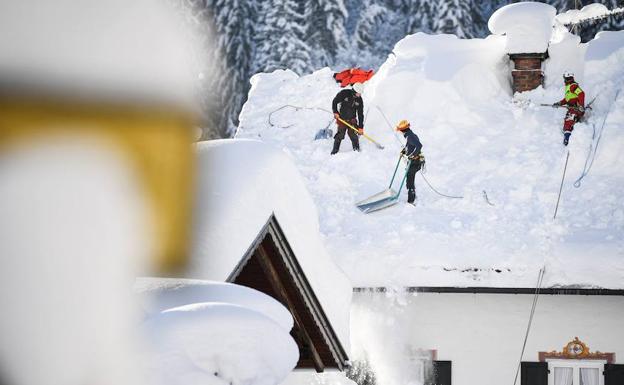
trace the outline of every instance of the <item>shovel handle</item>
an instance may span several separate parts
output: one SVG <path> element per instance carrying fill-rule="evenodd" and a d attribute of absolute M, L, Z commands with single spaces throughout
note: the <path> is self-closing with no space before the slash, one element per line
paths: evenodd
<path fill-rule="evenodd" d="M 343 118 L 338 117 L 337 120 L 341 122 L 349 128 L 353 130 L 359 134 L 359 131 L 349 123 L 342 119 Z M 376 141 L 369 136 L 365 134 L 360 134 L 363 136 L 367 139 L 373 143 L 380 149 L 384 149 L 384 147 Z"/>

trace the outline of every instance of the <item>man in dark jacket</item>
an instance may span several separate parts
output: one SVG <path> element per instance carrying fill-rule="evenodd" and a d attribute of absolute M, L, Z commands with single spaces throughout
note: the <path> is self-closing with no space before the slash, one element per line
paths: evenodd
<path fill-rule="evenodd" d="M 337 122 L 338 129 L 334 139 L 334 143 L 331 155 L 336 154 L 339 150 L 341 141 L 344 139 L 346 132 L 351 140 L 354 151 L 360 151 L 358 134 L 363 134 L 363 101 L 361 97 L 363 86 L 361 83 L 355 83 L 352 89 L 345 89 L 340 91 L 333 100 L 332 105 L 332 109 Z M 358 132 L 356 132 L 343 123 L 338 120 L 338 117 L 351 125 L 357 128 Z"/>
<path fill-rule="evenodd" d="M 406 183 L 408 191 L 408 203 L 415 204 L 416 196 L 414 181 L 416 172 L 420 170 L 425 159 L 421 153 L 422 145 L 417 135 L 410 129 L 410 124 L 407 120 L 403 120 L 397 125 L 396 130 L 402 132 L 406 140 L 406 144 L 401 153 L 408 158 L 411 162 L 407 172 Z"/>

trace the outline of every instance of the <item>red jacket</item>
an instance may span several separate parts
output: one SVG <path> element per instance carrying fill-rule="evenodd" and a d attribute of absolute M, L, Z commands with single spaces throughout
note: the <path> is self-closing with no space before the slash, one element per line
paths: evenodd
<path fill-rule="evenodd" d="M 560 102 L 561 105 L 565 105 L 574 106 L 579 105 L 584 107 L 585 105 L 585 95 L 584 91 L 581 91 L 578 95 L 577 97 L 573 98 L 568 101 L 566 101 L 565 96 Z M 579 88 L 578 84 L 575 82 L 570 85 L 570 92 L 574 92 Z"/>
<path fill-rule="evenodd" d="M 344 70 L 333 75 L 334 79 L 339 83 L 341 87 L 345 87 L 352 84 L 357 83 L 363 83 L 370 79 L 374 75 L 374 70 L 366 71 L 359 68 L 352 68 Z"/>

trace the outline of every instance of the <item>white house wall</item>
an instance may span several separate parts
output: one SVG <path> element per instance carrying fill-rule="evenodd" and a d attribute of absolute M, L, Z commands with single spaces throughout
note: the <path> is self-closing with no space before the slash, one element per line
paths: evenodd
<path fill-rule="evenodd" d="M 417 349 L 437 349 L 437 360 L 452 360 L 452 385 L 490 385 L 513 384 L 534 295 L 516 294 L 390 293 L 361 292 L 354 294 L 351 316 L 352 360 L 366 359 L 375 373 L 378 385 L 397 385 L 416 384 L 417 365 L 408 357 L 418 355 Z M 591 351 L 612 352 L 616 354 L 616 363 L 624 363 L 624 296 L 540 295 L 524 355 L 522 361 L 538 361 L 538 351 L 559 351 L 576 336 L 588 345 Z"/>

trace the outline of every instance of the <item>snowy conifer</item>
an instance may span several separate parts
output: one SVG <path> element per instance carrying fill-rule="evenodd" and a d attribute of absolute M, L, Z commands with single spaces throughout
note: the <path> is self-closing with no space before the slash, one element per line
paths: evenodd
<path fill-rule="evenodd" d="M 378 49 L 376 32 L 387 19 L 387 9 L 379 4 L 375 4 L 373 0 L 364 0 L 363 3 L 364 6 L 360 15 L 360 18 L 355 31 L 355 42 L 358 50 L 372 50 Z"/>
<path fill-rule="evenodd" d="M 434 13 L 437 8 L 438 1 L 432 0 L 404 0 L 404 7 L 407 18 L 406 33 L 409 34 L 419 32 L 429 33 L 433 30 L 433 26 L 435 17 Z"/>
<path fill-rule="evenodd" d="M 302 5 L 293 0 L 268 0 L 261 3 L 259 9 L 261 19 L 256 31 L 255 36 L 257 46 L 254 61 L 255 72 L 270 72 L 277 69 L 290 69 L 299 74 L 309 72 L 312 68 L 310 54 L 310 47 L 305 43 L 306 25 Z"/>
<path fill-rule="evenodd" d="M 433 24 L 433 32 L 440 33 L 454 34 L 460 38 L 471 38 L 477 36 L 474 23 L 478 20 L 475 20 L 477 13 L 475 12 L 476 8 L 473 0 L 448 0 L 439 3 L 435 12 L 435 20 Z"/>
<path fill-rule="evenodd" d="M 211 91 L 219 94 L 218 108 L 221 115 L 220 126 L 228 137 L 238 123 L 238 114 L 245 100 L 249 87 L 249 79 L 251 75 L 252 45 L 252 19 L 253 3 L 245 0 L 208 0 L 207 5 L 214 15 L 214 27 L 217 34 L 215 54 L 215 61 L 219 69 L 219 75 L 213 83 Z"/>
<path fill-rule="evenodd" d="M 348 46 L 346 26 L 347 11 L 342 0 L 308 0 L 306 6 L 306 18 L 309 22 L 305 39 L 306 43 L 312 48 L 313 56 L 313 67 L 318 68 L 334 64 L 338 55 L 346 55 L 346 51 Z"/>

